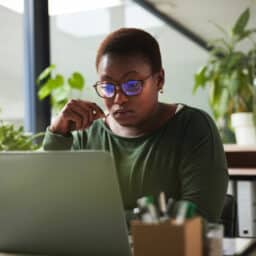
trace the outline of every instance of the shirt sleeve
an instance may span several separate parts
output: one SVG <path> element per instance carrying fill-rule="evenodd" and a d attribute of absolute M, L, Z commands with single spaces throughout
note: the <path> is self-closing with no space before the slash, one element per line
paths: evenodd
<path fill-rule="evenodd" d="M 84 129 L 84 131 L 74 131 L 68 135 L 66 136 L 61 135 L 50 131 L 49 128 L 47 128 L 42 145 L 43 150 L 79 150 L 86 149 L 87 147 L 87 133 Z"/>
<path fill-rule="evenodd" d="M 218 222 L 223 208 L 225 196 L 227 190 L 228 180 L 227 164 L 222 142 L 215 124 L 209 115 L 201 111 L 195 111 L 187 122 L 184 131 L 183 155 L 179 172 L 181 185 L 181 198 L 184 200 L 188 200 L 196 204 L 198 211 L 198 213 L 211 222 Z"/>
<path fill-rule="evenodd" d="M 72 134 L 65 136 L 58 134 L 52 132 L 47 128 L 42 145 L 44 150 L 70 150 L 72 146 L 73 142 L 73 138 Z"/>

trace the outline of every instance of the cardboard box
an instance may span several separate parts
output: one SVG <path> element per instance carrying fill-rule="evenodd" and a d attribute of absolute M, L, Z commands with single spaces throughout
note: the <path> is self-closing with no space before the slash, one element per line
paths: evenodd
<path fill-rule="evenodd" d="M 134 256 L 199 256 L 203 255 L 202 228 L 202 221 L 200 217 L 196 217 L 191 219 L 187 220 L 182 224 L 178 225 L 173 221 L 167 221 L 163 223 L 155 224 L 146 224 L 139 221 L 131 221 L 131 228 L 133 243 L 133 248 Z"/>

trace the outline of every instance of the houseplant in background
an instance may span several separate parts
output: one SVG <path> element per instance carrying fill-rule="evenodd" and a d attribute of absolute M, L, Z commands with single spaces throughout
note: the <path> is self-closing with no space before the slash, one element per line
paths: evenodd
<path fill-rule="evenodd" d="M 15 127 L 14 125 L 4 121 L 0 120 L 0 151 L 16 151 L 23 150 L 21 151 L 28 150 L 36 150 L 40 148 L 41 144 L 36 141 L 37 138 L 41 137 L 45 134 L 43 133 L 38 133 L 34 135 L 31 135 L 24 133 L 24 129 L 23 126 Z"/>
<path fill-rule="evenodd" d="M 31 135 L 24 133 L 23 125 L 16 128 L 13 124 L 6 123 L 2 121 L 0 121 L 0 151 L 16 151 L 23 150 L 21 151 L 28 150 L 36 150 L 40 148 L 41 144 L 34 141 L 38 138 L 41 137 L 45 134 L 44 133 L 40 133 L 33 135 Z"/>
<path fill-rule="evenodd" d="M 204 88 L 209 85 L 209 101 L 215 119 L 219 128 L 223 128 L 223 124 L 228 128 L 233 127 L 236 135 L 236 140 L 238 144 L 256 144 L 255 124 L 253 122 L 253 112 L 255 96 L 254 93 L 256 86 L 256 43 L 253 38 L 256 28 L 247 28 L 250 17 L 250 10 L 247 8 L 238 18 L 230 32 L 215 24 L 216 26 L 223 34 L 223 38 L 218 38 L 209 42 L 211 49 L 208 61 L 195 75 L 193 92 L 196 92 L 199 87 Z M 241 43 L 246 40 L 250 45 L 249 51 L 241 51 L 239 47 Z M 242 120 L 248 121 L 246 129 L 245 124 L 241 123 Z M 242 131 L 234 127 L 238 124 Z M 249 138 L 244 138 L 244 135 L 249 135 Z M 224 137 L 224 142 L 227 142 Z"/>
<path fill-rule="evenodd" d="M 51 65 L 43 70 L 39 76 L 38 75 L 37 83 L 40 87 L 38 93 L 38 98 L 42 100 L 49 96 L 51 97 L 52 114 L 55 114 L 63 107 L 72 96 L 78 96 L 73 93 L 77 92 L 81 93 L 84 87 L 84 77 L 78 72 L 72 73 L 70 77 L 69 76 L 65 82 L 64 76 L 60 74 L 52 75 L 52 71 L 57 67 L 55 65 Z M 0 151 L 4 151 L 35 150 L 39 149 L 41 145 L 41 140 L 44 134 L 43 132 L 32 135 L 24 132 L 23 126 L 19 126 L 17 127 L 13 124 L 0 120 Z"/>
<path fill-rule="evenodd" d="M 39 87 L 38 93 L 38 97 L 41 101 L 50 95 L 50 101 L 52 109 L 52 114 L 54 115 L 59 112 L 68 101 L 70 99 L 73 97 L 80 98 L 85 85 L 85 80 L 83 76 L 80 72 L 73 72 L 69 77 L 65 79 L 63 75 L 58 73 L 54 74 L 52 72 L 56 70 L 56 65 L 52 64 L 43 70 L 39 75 L 36 81 Z"/>

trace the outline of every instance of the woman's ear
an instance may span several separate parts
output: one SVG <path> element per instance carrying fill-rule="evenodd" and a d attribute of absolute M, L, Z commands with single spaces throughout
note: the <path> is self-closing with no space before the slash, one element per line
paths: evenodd
<path fill-rule="evenodd" d="M 165 80 L 165 74 L 164 69 L 161 69 L 158 73 L 157 80 L 158 78 L 157 88 L 160 93 L 163 93 L 163 88 Z"/>

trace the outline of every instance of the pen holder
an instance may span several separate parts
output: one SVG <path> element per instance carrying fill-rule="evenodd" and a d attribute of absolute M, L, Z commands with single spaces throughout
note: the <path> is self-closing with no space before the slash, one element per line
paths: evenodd
<path fill-rule="evenodd" d="M 133 243 L 133 248 L 134 256 L 157 256 L 155 255 L 168 256 L 172 255 L 179 256 L 203 256 L 202 231 L 202 221 L 200 217 L 194 217 L 194 218 L 187 220 L 183 223 L 178 225 L 173 221 L 167 221 L 163 223 L 155 224 L 142 223 L 141 221 L 131 221 L 131 228 Z"/>

